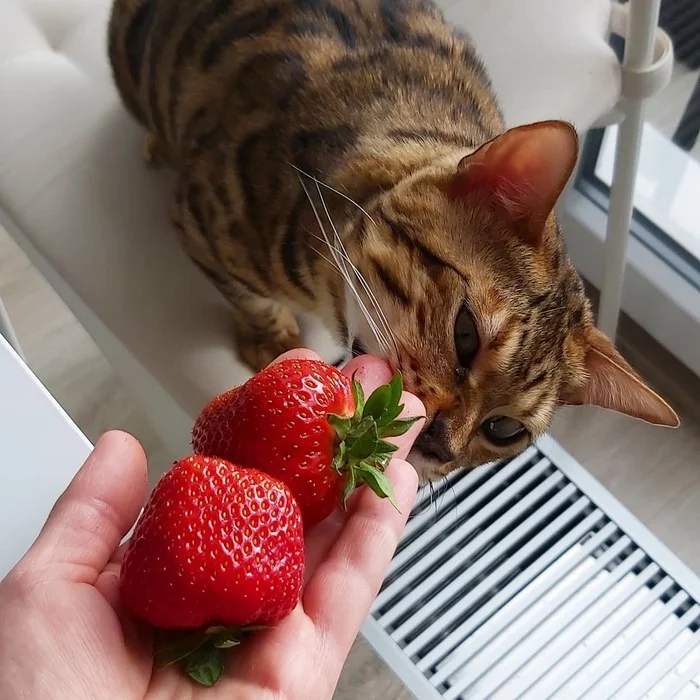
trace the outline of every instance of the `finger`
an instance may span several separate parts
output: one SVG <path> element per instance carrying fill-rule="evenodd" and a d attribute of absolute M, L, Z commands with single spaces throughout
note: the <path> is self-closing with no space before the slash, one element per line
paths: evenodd
<path fill-rule="evenodd" d="M 306 549 L 307 555 L 305 572 L 307 581 L 312 577 L 318 567 L 325 558 L 345 525 L 347 514 L 339 509 L 321 523 L 306 532 Z M 369 394 L 379 386 L 388 382 L 393 375 L 390 366 L 379 358 L 365 355 L 353 359 L 342 371 L 349 376 L 353 375 L 362 385 L 365 392 Z M 406 458 L 425 420 L 419 420 L 405 434 L 389 439 L 399 447 L 393 458 Z M 425 416 L 424 406 L 418 398 L 407 392 L 403 392 L 401 401 L 405 405 L 400 417 Z M 350 502 L 350 511 L 356 499 L 362 496 L 358 493 Z"/>
<path fill-rule="evenodd" d="M 329 552 L 341 533 L 346 522 L 347 514 L 340 506 L 324 520 L 305 531 L 305 582 L 309 581 L 315 574 L 318 567 L 326 558 Z M 357 491 L 355 496 L 360 495 Z"/>
<path fill-rule="evenodd" d="M 335 645 L 340 654 L 347 653 L 378 591 L 403 530 L 417 490 L 418 477 L 411 465 L 402 460 L 393 460 L 386 472 L 394 486 L 399 511 L 385 499 L 378 499 L 370 490 L 365 490 L 358 498 L 355 508 L 350 514 L 338 539 L 307 585 L 303 599 L 305 611 L 319 628 Z"/>
<path fill-rule="evenodd" d="M 115 609 L 119 608 L 119 597 L 118 590 L 121 564 L 128 545 L 128 540 L 121 543 L 119 547 L 115 550 L 105 568 L 99 575 L 94 585 L 102 594 L 105 598 Z"/>
<path fill-rule="evenodd" d="M 306 531 L 305 537 L 306 547 L 306 558 L 305 577 L 307 581 L 312 577 L 318 566 L 325 558 L 344 527 L 348 514 L 338 507 L 330 516 L 320 523 Z M 403 435 L 389 439 L 399 448 L 394 455 L 393 459 L 406 459 L 424 423 L 424 419 L 420 419 Z M 420 415 L 423 410 L 423 405 L 418 398 L 405 392 L 401 400 L 406 404 L 401 417 Z M 348 501 L 348 512 L 352 512 L 356 502 L 361 496 L 363 490 L 358 490 Z M 390 472 L 387 478 L 392 479 Z"/>
<path fill-rule="evenodd" d="M 320 564 L 326 559 L 333 546 L 338 539 L 349 517 L 357 509 L 357 505 L 366 490 L 360 487 L 349 498 L 345 508 L 339 507 L 329 516 L 321 522 L 305 531 L 305 547 L 306 553 L 304 579 L 306 583 L 312 578 Z"/>
<path fill-rule="evenodd" d="M 128 539 L 123 542 L 118 547 L 113 554 L 110 560 L 110 564 L 115 564 L 118 566 L 120 566 L 127 548 L 128 544 Z"/>
<path fill-rule="evenodd" d="M 121 539 L 129 530 L 138 516 L 147 492 L 147 471 L 145 454 L 137 440 L 126 433 L 114 431 L 105 434 L 97 443 L 93 451 L 53 508 L 39 536 L 23 560 L 21 565 L 44 571 L 51 576 L 94 584 L 119 545 Z"/>
<path fill-rule="evenodd" d="M 348 376 L 355 376 L 362 386 L 364 391 L 368 395 L 381 385 L 386 384 L 391 380 L 393 373 L 389 365 L 383 360 L 377 357 L 368 355 L 363 355 L 352 359 L 342 370 Z"/>
<path fill-rule="evenodd" d="M 121 631 L 127 648 L 131 649 L 137 658 L 150 660 L 152 656 L 153 646 L 152 628 L 134 618 L 123 609 L 119 590 L 120 574 L 120 564 L 111 561 L 99 575 L 95 583 L 95 587 L 111 607 L 119 618 L 121 623 Z"/>
<path fill-rule="evenodd" d="M 421 400 L 416 396 L 408 392 L 403 392 L 401 399 L 404 407 L 399 417 L 403 418 L 418 417 L 422 417 L 414 423 L 404 435 L 399 436 L 387 439 L 397 446 L 398 450 L 394 454 L 394 458 L 406 459 L 416 439 L 422 430 L 425 423 L 426 410 Z"/>
<path fill-rule="evenodd" d="M 120 565 L 114 562 L 109 562 L 104 570 L 98 576 L 95 582 L 95 587 L 115 610 L 120 608 L 119 582 L 120 580 Z"/>
<path fill-rule="evenodd" d="M 288 351 L 279 356 L 269 364 L 271 366 L 283 361 L 293 359 L 301 359 L 321 361 L 321 357 L 315 352 L 309 349 L 303 348 Z"/>

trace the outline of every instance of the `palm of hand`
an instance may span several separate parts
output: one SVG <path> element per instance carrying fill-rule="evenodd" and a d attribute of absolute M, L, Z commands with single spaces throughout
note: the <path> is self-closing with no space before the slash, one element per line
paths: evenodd
<path fill-rule="evenodd" d="M 121 619 L 114 607 L 117 603 L 117 567 L 111 562 L 94 584 L 81 581 L 81 573 L 76 567 L 64 566 L 58 579 L 50 568 L 39 581 L 28 572 L 12 573 L 0 586 L 0 649 L 12 649 L 11 660 L 16 663 L 12 673 L 5 673 L 5 661 L 0 661 L 3 677 L 9 680 L 8 697 L 97 698 L 105 697 L 136 698 L 144 697 L 151 673 L 150 648 L 146 635 L 139 634 L 133 622 Z"/>
<path fill-rule="evenodd" d="M 28 694 L 33 698 L 106 698 L 164 700 L 172 698 L 232 698 L 261 700 L 266 697 L 309 698 L 330 698 L 346 655 L 378 585 L 404 522 L 394 510 L 386 519 L 387 503 L 381 502 L 371 493 L 362 493 L 351 503 L 347 516 L 338 512 L 313 530 L 307 538 L 308 578 L 303 600 L 289 617 L 275 628 L 257 634 L 232 653 L 225 678 L 211 690 L 195 686 L 179 669 L 171 668 L 153 673 L 151 633 L 120 613 L 118 590 L 119 552 L 98 575 L 73 564 L 46 571 L 46 577 L 39 580 L 20 569 L 0 585 L 0 599 L 4 600 L 0 622 L 0 649 L 8 631 L 13 631 L 14 657 L 22 662 L 3 678 L 14 678 L 18 698 L 27 690 L 27 678 L 37 681 Z M 415 477 L 400 463 L 391 466 L 402 511 L 409 505 L 415 490 Z M 362 557 L 362 542 L 373 542 L 373 560 L 353 570 L 348 564 Z M 47 673 L 35 674 L 35 665 L 43 659 L 52 659 Z M 401 469 L 407 472 L 399 483 L 396 479 Z M 351 597 L 357 605 L 347 605 Z"/>
<path fill-rule="evenodd" d="M 415 471 L 401 459 L 394 459 L 387 472 L 394 486 L 400 512 L 364 489 L 351 500 L 347 513 L 337 512 L 306 535 L 307 571 L 303 598 L 292 614 L 275 628 L 257 633 L 230 654 L 224 678 L 213 689 L 196 686 L 176 667 L 154 672 L 152 658 L 152 633 L 121 613 L 118 590 L 120 554 L 117 545 L 136 519 L 146 492 L 146 458 L 134 438 L 113 432 L 104 437 L 58 503 L 31 550 L 0 585 L 0 678 L 10 679 L 4 690 L 6 698 L 69 698 L 73 700 L 109 698 L 161 700 L 183 698 L 214 700 L 220 698 L 313 700 L 330 698 L 344 661 L 379 586 L 399 538 L 418 485 Z M 363 381 L 362 366 L 354 366 L 367 391 L 387 380 L 387 368 L 368 373 Z M 417 424 L 400 441 L 399 454 L 406 454 L 421 425 Z M 407 407 L 412 415 L 420 415 L 420 401 L 407 395 Z"/>

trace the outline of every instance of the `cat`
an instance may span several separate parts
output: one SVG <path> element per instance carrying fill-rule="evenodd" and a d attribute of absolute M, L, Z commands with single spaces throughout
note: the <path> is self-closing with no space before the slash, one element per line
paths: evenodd
<path fill-rule="evenodd" d="M 295 313 L 316 314 L 344 346 L 384 357 L 425 404 L 428 419 L 411 457 L 424 478 L 436 479 L 453 469 L 511 457 L 547 430 L 558 405 L 593 404 L 660 425 L 678 426 L 675 411 L 647 386 L 596 327 L 580 279 L 568 257 L 553 209 L 578 160 L 578 138 L 571 124 L 549 121 L 507 129 L 487 73 L 468 37 L 452 28 L 428 0 L 115 0 L 109 28 L 109 53 L 115 82 L 125 106 L 146 129 L 146 159 L 175 169 L 179 179 L 172 216 L 186 251 L 232 305 L 239 355 L 254 371 L 302 342 Z"/>

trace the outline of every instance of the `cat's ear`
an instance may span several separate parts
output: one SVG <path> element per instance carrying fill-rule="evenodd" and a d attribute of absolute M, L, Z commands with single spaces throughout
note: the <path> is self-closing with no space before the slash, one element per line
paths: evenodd
<path fill-rule="evenodd" d="M 598 329 L 590 328 L 586 342 L 585 367 L 587 379 L 583 385 L 575 389 L 565 391 L 561 397 L 561 403 L 571 405 L 595 405 L 634 417 L 656 425 L 672 427 L 678 427 L 680 421 L 675 411 L 659 396 L 647 386 L 613 346 L 609 339 Z"/>
<path fill-rule="evenodd" d="M 512 220 L 517 231 L 533 246 L 539 245 L 547 221 L 575 166 L 578 155 L 578 136 L 570 124 L 560 121 L 546 121 L 513 128 L 500 135 L 461 160 L 452 187 L 453 196 L 466 196 L 476 191 L 482 191 L 489 204 Z"/>

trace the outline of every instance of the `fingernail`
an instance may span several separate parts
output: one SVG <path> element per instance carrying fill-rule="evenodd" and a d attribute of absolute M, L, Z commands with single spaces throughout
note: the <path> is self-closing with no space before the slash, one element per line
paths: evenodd
<path fill-rule="evenodd" d="M 298 348 L 300 349 L 291 350 L 284 353 L 271 362 L 269 366 L 271 366 L 283 361 L 291 359 L 321 360 L 320 356 L 312 350 L 304 348 Z"/>
<path fill-rule="evenodd" d="M 372 356 L 365 355 L 360 357 L 354 358 L 343 368 L 343 372 L 349 376 L 354 375 L 368 395 L 378 387 L 389 382 L 392 377 L 392 373 L 391 369 L 387 363 L 379 358 Z"/>

